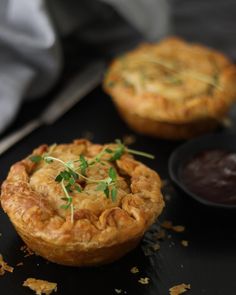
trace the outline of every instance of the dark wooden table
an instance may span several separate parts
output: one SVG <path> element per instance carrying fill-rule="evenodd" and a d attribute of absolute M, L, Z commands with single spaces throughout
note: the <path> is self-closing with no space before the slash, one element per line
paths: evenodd
<path fill-rule="evenodd" d="M 8 263 L 13 266 L 22 261 L 24 266 L 16 266 L 13 273 L 7 273 L 0 278 L 0 295 L 21 295 L 34 294 L 27 288 L 22 287 L 23 281 L 29 277 L 44 279 L 58 283 L 58 294 L 69 295 L 81 294 L 88 295 L 100 294 L 105 295 L 117 294 L 115 289 L 123 289 L 123 294 L 142 295 L 166 295 L 171 286 L 181 283 L 191 284 L 191 290 L 185 294 L 200 295 L 236 295 L 235 271 L 236 267 L 236 231 L 235 212 L 216 212 L 205 208 L 195 203 L 188 202 L 187 198 L 179 193 L 169 183 L 164 193 L 170 196 L 161 220 L 171 220 L 175 224 L 185 225 L 186 229 L 184 233 L 177 233 L 169 232 L 167 238 L 160 242 L 161 249 L 146 257 L 141 247 L 149 240 L 148 235 L 139 247 L 117 262 L 106 266 L 95 268 L 75 268 L 56 265 L 34 255 L 26 258 L 20 249 L 23 244 L 10 223 L 8 218 L 0 209 L 0 252 Z M 88 133 L 93 134 L 93 141 L 102 143 L 109 142 L 128 134 L 134 134 L 120 119 L 110 100 L 99 87 L 84 99 L 53 126 L 42 127 L 19 143 L 0 158 L 0 181 L 4 179 L 11 164 L 23 158 L 30 153 L 32 149 L 43 143 L 68 142 L 76 138 L 82 137 Z M 136 135 L 136 141 L 133 147 L 153 154 L 157 157 L 154 161 L 141 159 L 148 165 L 160 173 L 162 179 L 168 179 L 168 172 L 167 165 L 170 154 L 181 142 L 172 142 Z M 29 102 L 23 106 L 21 114 L 16 121 L 14 127 L 18 126 L 30 117 L 26 115 L 35 104 Z M 140 277 L 149 277 L 151 282 L 147 285 L 141 285 L 138 281 Z M 141 272 L 133 274 L 129 271 L 133 266 L 137 266 Z M 184 248 L 181 244 L 181 240 L 189 240 L 189 246 Z M 38 105 L 40 109 L 45 102 L 41 101 Z"/>

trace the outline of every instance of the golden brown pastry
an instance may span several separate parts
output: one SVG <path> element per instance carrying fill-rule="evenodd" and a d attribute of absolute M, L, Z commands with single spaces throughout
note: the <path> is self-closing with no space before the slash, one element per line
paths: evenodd
<path fill-rule="evenodd" d="M 46 294 L 44 295 L 49 295 L 53 292 L 56 292 L 57 290 L 57 283 L 50 282 L 43 280 L 33 278 L 29 278 L 25 280 L 23 284 L 24 287 L 28 287 L 32 290 L 35 291 L 36 295 L 41 295 Z"/>
<path fill-rule="evenodd" d="M 219 121 L 225 116 L 236 97 L 236 67 L 222 54 L 212 49 L 193 43 L 188 43 L 178 38 L 168 38 L 156 44 L 144 44 L 122 56 L 114 60 L 110 67 L 104 80 L 104 89 L 111 96 L 121 115 L 132 128 L 141 133 L 172 139 L 188 138 L 202 133 L 211 130 L 216 127 Z"/>
<path fill-rule="evenodd" d="M 158 174 L 133 158 L 130 152 L 121 142 L 105 145 L 98 145 L 82 139 L 69 144 L 63 144 L 51 146 L 43 145 L 36 149 L 31 156 L 15 164 L 11 168 L 7 178 L 2 186 L 1 204 L 17 231 L 29 248 L 49 260 L 60 264 L 80 266 L 95 265 L 111 262 L 121 257 L 137 245 L 144 233 L 160 214 L 163 208 L 164 204 L 160 189 L 161 183 Z"/>

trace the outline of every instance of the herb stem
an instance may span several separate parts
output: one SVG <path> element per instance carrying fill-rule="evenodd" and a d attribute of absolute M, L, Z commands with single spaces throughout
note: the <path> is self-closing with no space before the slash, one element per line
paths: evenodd
<path fill-rule="evenodd" d="M 101 180 L 97 180 L 92 178 L 89 178 L 78 172 L 78 170 L 81 168 L 73 169 L 63 161 L 61 159 L 49 156 L 45 157 L 46 160 L 50 160 L 59 162 L 60 163 L 67 168 L 78 174 L 79 176 L 85 180 L 92 182 L 96 182 L 97 183 L 101 182 Z M 76 162 L 75 160 L 74 162 Z M 65 189 L 66 191 L 66 188 Z"/>
<path fill-rule="evenodd" d="M 128 153 L 134 154 L 136 155 L 143 156 L 150 159 L 154 159 L 155 157 L 154 155 L 147 153 L 131 149 L 126 148 L 125 151 Z"/>
<path fill-rule="evenodd" d="M 67 191 L 64 183 L 64 179 L 62 179 L 61 185 L 66 197 L 68 198 L 66 199 L 70 199 L 70 197 Z"/>
<path fill-rule="evenodd" d="M 61 159 L 50 156 L 48 156 L 44 157 L 45 160 L 49 160 L 50 162 L 50 160 L 59 162 L 63 165 L 70 169 L 72 169 L 68 166 L 70 165 L 68 165 L 63 161 Z"/>
<path fill-rule="evenodd" d="M 96 162 L 100 161 L 102 157 L 106 152 L 106 147 L 104 147 L 97 155 L 87 162 L 89 162 L 89 165 L 94 164 L 94 162 Z"/>
<path fill-rule="evenodd" d="M 64 179 L 62 179 L 61 184 L 63 191 L 65 195 L 68 200 L 68 201 L 70 208 L 71 212 L 70 210 L 71 214 L 71 222 L 73 225 L 74 221 L 74 207 L 72 201 L 72 197 L 69 195 L 65 186 Z"/>
<path fill-rule="evenodd" d="M 102 180 L 92 179 L 94 178 L 89 178 L 85 176 L 78 172 L 78 170 L 79 168 L 76 169 L 72 171 L 76 172 L 81 178 L 84 178 L 82 179 L 86 180 L 90 182 L 100 183 L 101 181 Z"/>

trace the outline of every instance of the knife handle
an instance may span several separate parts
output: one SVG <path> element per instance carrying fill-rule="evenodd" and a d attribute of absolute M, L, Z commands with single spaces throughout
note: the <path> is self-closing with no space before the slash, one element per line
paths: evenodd
<path fill-rule="evenodd" d="M 12 146 L 16 143 L 18 142 L 42 125 L 41 121 L 37 119 L 35 120 L 30 121 L 21 128 L 12 133 L 1 140 L 0 145 L 0 155 L 1 155 Z"/>

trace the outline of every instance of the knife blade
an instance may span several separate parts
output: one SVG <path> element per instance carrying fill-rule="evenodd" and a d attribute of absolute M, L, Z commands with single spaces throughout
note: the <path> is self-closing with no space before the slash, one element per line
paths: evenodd
<path fill-rule="evenodd" d="M 77 74 L 62 91 L 58 95 L 41 114 L 40 116 L 35 119 L 28 122 L 24 126 L 8 135 L 0 141 L 0 155 L 7 151 L 8 149 L 28 135 L 38 128 L 43 125 L 49 125 L 54 123 L 77 103 L 97 86 L 101 83 L 102 79 L 105 69 L 105 62 L 101 60 L 92 63 L 88 65 L 84 71 Z"/>

